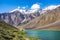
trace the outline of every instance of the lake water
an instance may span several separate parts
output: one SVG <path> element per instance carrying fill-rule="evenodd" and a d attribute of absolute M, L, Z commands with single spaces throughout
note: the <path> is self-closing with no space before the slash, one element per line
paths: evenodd
<path fill-rule="evenodd" d="M 56 31 L 48 30 L 26 30 L 27 34 L 25 35 L 32 37 L 37 37 L 43 40 L 60 40 L 60 31 Z"/>

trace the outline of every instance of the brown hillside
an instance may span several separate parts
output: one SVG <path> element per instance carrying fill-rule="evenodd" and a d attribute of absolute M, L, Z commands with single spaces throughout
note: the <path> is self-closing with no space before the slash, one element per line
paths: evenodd
<path fill-rule="evenodd" d="M 24 29 L 36 29 L 36 28 L 40 29 L 42 26 L 42 28 L 47 25 L 50 24 L 54 23 L 59 20 L 60 20 L 60 7 L 57 8 L 53 10 L 45 12 L 47 13 L 41 14 L 41 16 L 37 17 L 28 23 L 24 25 L 23 24 Z M 56 29 L 58 25 L 56 27 L 54 25 L 54 27 L 52 25 L 51 28 L 54 29 L 54 28 L 55 27 L 55 29 Z M 59 24 L 59 28 L 60 30 L 60 26 Z M 50 29 L 49 27 L 48 29 Z"/>

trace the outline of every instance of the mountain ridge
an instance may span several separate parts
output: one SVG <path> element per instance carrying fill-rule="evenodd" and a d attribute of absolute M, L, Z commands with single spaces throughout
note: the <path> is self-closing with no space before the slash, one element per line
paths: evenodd
<path fill-rule="evenodd" d="M 9 24 L 14 25 L 12 26 L 16 26 L 20 23 L 26 22 L 29 21 L 38 16 L 40 16 L 40 12 L 38 11 L 35 12 L 34 10 L 34 13 L 29 14 L 31 13 L 25 14 L 23 11 L 23 13 L 17 10 L 20 10 L 18 9 L 12 12 L 6 13 L 4 13 L 0 14 L 0 20 L 2 20 Z"/>
<path fill-rule="evenodd" d="M 45 25 L 51 24 L 59 20 L 60 20 L 60 7 L 57 8 L 50 11 L 48 11 L 43 14 L 40 15 L 42 16 L 37 17 L 25 25 L 23 26 L 22 27 L 26 29 L 39 29 L 40 27 L 45 27 Z M 59 28 L 60 30 L 60 27 L 55 27 L 58 29 Z M 55 28 L 50 29 L 53 30 Z M 58 21 L 57 23 L 59 24 Z M 45 28 L 41 28 L 43 29 Z M 49 29 L 48 27 L 47 29 Z"/>
<path fill-rule="evenodd" d="M 42 10 L 38 9 L 32 11 L 31 9 L 29 13 L 29 11 L 25 11 L 25 13 L 23 11 L 23 13 L 19 11 L 20 9 L 19 8 L 13 11 L 8 13 L 4 13 L 0 14 L 0 20 L 5 21 L 5 22 L 18 28 L 23 27 L 26 25 L 28 25 L 30 23 L 31 26 L 29 27 L 32 27 L 32 24 L 35 25 L 38 23 L 39 26 L 39 21 L 41 26 L 44 25 L 45 25 L 45 23 L 48 24 L 54 22 L 59 19 L 60 16 L 59 16 L 60 6 L 56 7 L 55 9 L 49 10 L 44 10 L 40 9 Z M 26 13 L 28 13 L 28 14 L 24 14 Z M 59 17 L 57 17 L 58 15 Z M 48 21 L 49 19 L 49 23 Z M 33 21 L 32 22 L 32 20 L 33 20 Z M 36 21 L 35 22 L 35 20 L 36 20 Z M 53 21 L 52 22 L 52 20 L 53 20 Z M 46 23 L 46 22 L 47 22 L 48 23 Z M 33 26 L 33 28 L 34 28 L 34 27 Z"/>

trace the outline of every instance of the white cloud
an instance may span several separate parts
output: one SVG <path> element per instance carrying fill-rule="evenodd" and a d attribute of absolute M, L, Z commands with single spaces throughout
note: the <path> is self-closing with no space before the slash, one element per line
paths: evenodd
<path fill-rule="evenodd" d="M 60 6 L 60 5 L 52 5 L 51 5 L 47 7 L 42 10 L 52 10 L 58 7 L 59 6 Z"/>
<path fill-rule="evenodd" d="M 25 5 L 23 8 L 22 6 L 22 9 L 26 9 Z"/>
<path fill-rule="evenodd" d="M 31 7 L 31 10 L 27 11 L 30 13 L 36 13 L 40 8 L 40 7 L 39 3 L 35 3 L 37 4 L 33 4 Z"/>
<path fill-rule="evenodd" d="M 18 10 L 19 9 L 22 7 L 18 6 Z"/>
<path fill-rule="evenodd" d="M 26 7 L 23 7 L 24 10 Z"/>
<path fill-rule="evenodd" d="M 38 4 L 33 4 L 31 7 L 31 9 L 40 9 L 40 5 Z"/>

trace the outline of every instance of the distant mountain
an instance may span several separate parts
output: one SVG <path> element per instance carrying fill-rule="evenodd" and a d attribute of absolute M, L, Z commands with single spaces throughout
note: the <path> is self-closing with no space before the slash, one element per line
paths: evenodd
<path fill-rule="evenodd" d="M 18 8 L 11 11 L 12 12 L 5 13 L 1 13 L 0 16 L 0 20 L 4 21 L 9 24 L 15 26 L 17 26 L 19 24 L 26 23 L 38 16 L 40 16 L 41 10 L 40 9 L 32 10 L 33 9 L 29 10 L 23 10 Z"/>
<path fill-rule="evenodd" d="M 43 10 L 43 14 L 42 14 L 38 17 L 37 17 L 26 24 L 21 26 L 25 29 L 50 29 L 54 30 L 55 29 L 59 30 L 60 28 L 60 20 L 59 22 L 60 18 L 60 6 L 52 10 L 47 10 L 44 12 Z"/>

